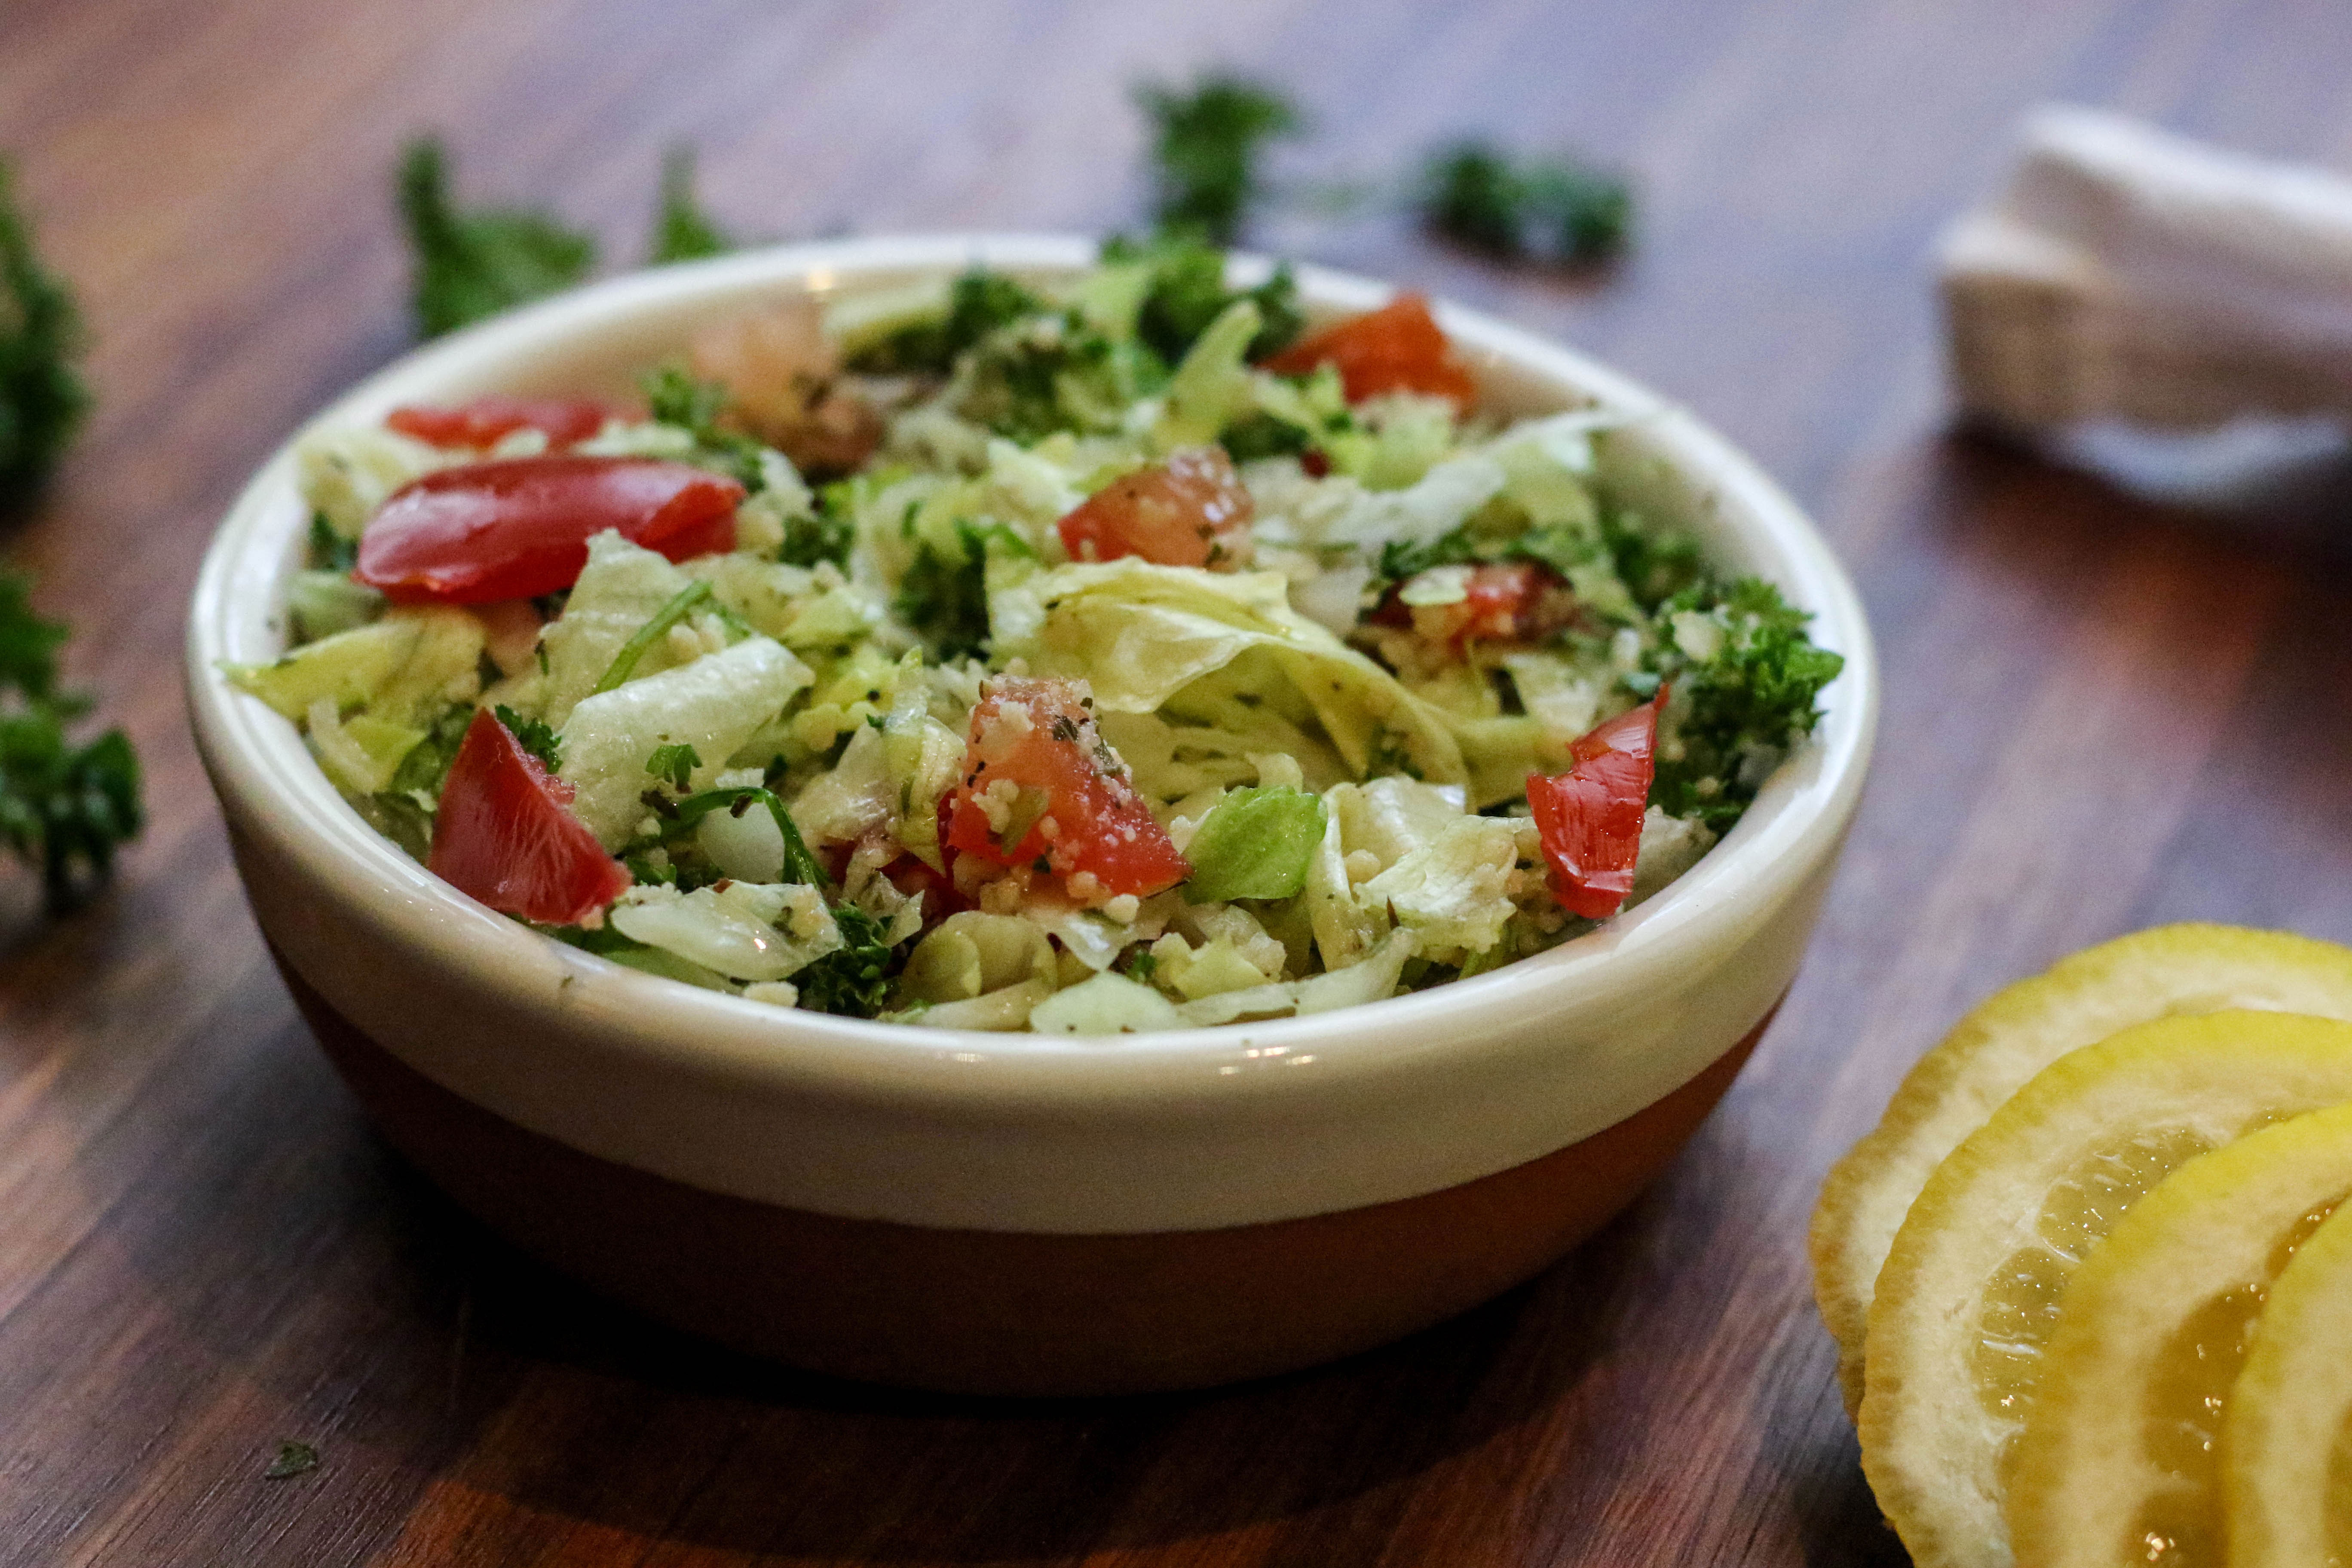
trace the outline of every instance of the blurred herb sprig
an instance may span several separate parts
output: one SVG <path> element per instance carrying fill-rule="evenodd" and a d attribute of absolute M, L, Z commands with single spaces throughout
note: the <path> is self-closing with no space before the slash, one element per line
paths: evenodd
<path fill-rule="evenodd" d="M 63 280 L 44 267 L 36 250 L 31 227 L 16 204 L 12 167 L 0 158 L 0 510 L 20 506 L 40 489 L 77 435 L 89 405 L 89 395 L 75 366 L 85 344 L 81 323 L 72 295 Z"/>
<path fill-rule="evenodd" d="M 0 837 L 20 859 L 41 869 L 47 906 L 53 913 L 72 908 L 110 874 L 116 847 L 136 835 L 143 825 L 140 765 L 127 737 L 116 728 L 79 747 L 68 739 L 67 725 L 88 711 L 88 699 L 58 688 L 56 652 L 70 635 L 65 624 L 42 618 L 31 608 L 27 576 L 0 572 Z"/>

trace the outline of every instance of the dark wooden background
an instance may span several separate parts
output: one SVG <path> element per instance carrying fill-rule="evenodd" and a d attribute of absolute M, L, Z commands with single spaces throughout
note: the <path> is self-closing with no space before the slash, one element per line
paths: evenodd
<path fill-rule="evenodd" d="M 0 886 L 0 1563 L 41 1564 L 1073 1563 L 1137 1564 L 1879 1563 L 1901 1560 L 1863 1487 L 1804 1277 L 1801 1230 L 1822 1171 L 1874 1117 L 1903 1067 L 1976 997 L 2077 945 L 2158 920 L 2222 918 L 2352 939 L 2352 598 L 2336 543 L 2352 493 L 2339 462 L 2221 516 L 2132 500 L 2103 483 L 1944 431 L 1925 253 L 1938 225 L 1990 183 L 2016 114 L 2053 97 L 2122 107 L 2261 153 L 2352 161 L 2352 11 L 2320 0 L 2272 4 L 1705 0 L 1670 6 L 1212 0 L 1152 5 L 504 4 L 8 0 L 0 8 L 0 140 L 93 322 L 98 416 L 50 499 L 5 542 L 82 630 L 70 661 L 149 761 L 154 820 L 110 897 L 67 921 L 40 923 L 21 876 Z M 1640 251 L 1601 285 L 1506 274 L 1430 247 L 1390 216 L 1273 215 L 1256 239 L 1486 305 L 1615 361 L 1714 419 L 1813 507 L 1861 582 L 1885 656 L 1885 719 L 1871 794 L 1802 981 L 1738 1089 L 1664 1183 L 1625 1219 L 1536 1285 L 1391 1350 L 1276 1383 L 1187 1398 L 1014 1407 L 932 1401 L 804 1380 L 728 1358 L 598 1305 L 489 1242 L 385 1152 L 322 1062 L 262 957 L 184 729 L 177 666 L 183 603 L 208 531 L 243 477 L 304 415 L 409 341 L 386 174 L 404 135 L 445 130 L 468 195 L 543 201 L 599 229 L 615 263 L 641 256 L 660 148 L 695 141 L 712 206 L 746 234 L 1128 226 L 1142 203 L 1129 81 L 1226 61 L 1295 89 L 1318 127 L 1279 166 L 1300 184 L 1385 177 L 1433 139 L 1470 129 L 1590 150 L 1639 179 Z M 320 1449 L 311 1474 L 263 1479 L 286 1438 Z"/>

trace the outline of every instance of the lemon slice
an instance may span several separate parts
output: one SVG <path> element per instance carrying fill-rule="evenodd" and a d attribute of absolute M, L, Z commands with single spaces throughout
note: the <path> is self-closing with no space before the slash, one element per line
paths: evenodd
<path fill-rule="evenodd" d="M 2269 1334 L 2263 1302 L 2282 1269 L 2352 1190 L 2352 1104 L 2294 1118 L 2186 1163 L 2130 1209 L 2076 1271 L 2062 1297 L 2026 1426 L 2003 1472 L 2016 1560 L 2037 1568 L 2108 1568 L 2124 1562 L 2160 1563 L 2173 1568 L 2222 1568 L 2221 1507 L 2215 1447 L 2232 1388 L 2257 1331 Z"/>
<path fill-rule="evenodd" d="M 2230 1397 L 2222 1426 L 2222 1492 L 2231 1568 L 2352 1568 L 2352 1205 L 2346 1205 L 2317 1230 L 2275 1280 L 2242 1373 Z"/>
<path fill-rule="evenodd" d="M 1859 1423 L 1864 1464 L 1879 1502 L 1921 1568 L 2007 1564 L 2011 1560 L 2001 1507 L 2000 1460 L 2028 1415 L 2058 1300 L 2074 1270 L 2134 1202 L 2187 1161 L 2273 1120 L 2352 1100 L 2352 1023 L 2271 1013 L 2236 1011 L 2147 1024 L 2072 1054 L 2040 1073 L 1937 1168 L 1895 1237 L 1869 1311 L 1865 1391 Z"/>
<path fill-rule="evenodd" d="M 1850 1414 L 1862 1400 L 1866 1318 L 1875 1280 L 1905 1216 L 1939 1162 L 2032 1076 L 2063 1056 L 2131 1026 L 2167 1016 L 2246 1007 L 2352 1019 L 2352 949 L 2289 934 L 2204 924 L 2178 924 L 2135 933 L 2075 953 L 2040 976 L 2011 985 L 1979 1005 L 1910 1070 L 1880 1122 L 1829 1174 L 1814 1215 L 1810 1241 L 1819 1310 L 1840 1346 L 1840 1378 Z"/>

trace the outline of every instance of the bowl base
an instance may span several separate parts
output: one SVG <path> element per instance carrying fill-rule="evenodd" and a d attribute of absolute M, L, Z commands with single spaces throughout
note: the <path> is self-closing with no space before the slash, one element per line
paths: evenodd
<path fill-rule="evenodd" d="M 1063 1396 L 1198 1388 L 1293 1370 L 1374 1347 L 1456 1314 L 1540 1272 L 1625 1208 L 1690 1137 L 1733 1080 L 1771 1016 L 1688 1082 L 1630 1118 L 1577 1143 L 1498 1173 L 1411 1198 L 1296 1219 L 1209 1230 L 1130 1234 L 1045 1234 L 937 1228 L 823 1215 L 707 1191 L 596 1157 L 512 1123 L 439 1086 L 383 1048 L 335 1010 L 280 958 L 278 967 L 320 1045 L 389 1142 L 455 1200 L 521 1249 L 645 1314 L 743 1351 L 834 1376 L 957 1394 Z"/>

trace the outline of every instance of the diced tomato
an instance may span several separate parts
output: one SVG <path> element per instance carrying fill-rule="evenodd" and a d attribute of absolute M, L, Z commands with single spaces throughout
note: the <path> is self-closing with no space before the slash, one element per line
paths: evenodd
<path fill-rule="evenodd" d="M 1254 504 L 1222 447 L 1180 448 L 1163 463 L 1124 476 L 1100 489 L 1059 521 L 1057 530 L 1073 561 L 1107 561 L 1132 555 L 1162 565 L 1231 567 L 1242 563 Z"/>
<path fill-rule="evenodd" d="M 1124 764 L 1099 737 L 1085 686 L 1078 682 L 1001 677 L 988 681 L 974 710 L 962 778 L 949 797 L 946 842 L 954 850 L 1004 866 L 1036 863 L 1070 882 L 1076 897 L 1154 894 L 1183 879 L 1192 870 L 1128 779 Z"/>
<path fill-rule="evenodd" d="M 591 924 L 633 880 L 628 871 L 604 851 L 592 833 L 568 808 L 573 792 L 570 784 L 553 777 L 488 710 L 477 710 L 444 784 L 427 862 L 428 870 L 494 910 L 546 924 Z"/>
<path fill-rule="evenodd" d="M 1572 745 L 1574 767 L 1557 776 L 1529 775 L 1527 792 L 1558 901 L 1573 914 L 1598 920 L 1615 913 L 1632 890 L 1648 794 L 1654 776 L 1658 713 L 1669 692 L 1663 685 L 1654 699 L 1600 724 Z"/>
<path fill-rule="evenodd" d="M 1462 600 L 1448 604 L 1411 606 L 1411 623 L 1422 636 L 1459 647 L 1471 641 L 1531 641 L 1555 631 L 1575 618 L 1575 598 L 1555 574 L 1533 562 L 1482 563 L 1472 570 Z"/>
<path fill-rule="evenodd" d="M 487 448 L 517 430 L 528 428 L 542 431 L 552 447 L 566 447 L 595 436 L 611 413 L 604 405 L 588 400 L 517 397 L 493 394 L 478 397 L 454 407 L 408 405 L 394 409 L 384 420 L 389 428 L 443 448 Z"/>
<path fill-rule="evenodd" d="M 1476 398 L 1475 383 L 1454 356 L 1450 342 L 1430 311 L 1425 296 L 1408 291 L 1380 310 L 1340 321 L 1304 339 L 1268 361 L 1265 367 L 1281 374 L 1303 374 L 1328 362 L 1339 369 L 1347 399 L 1355 402 L 1389 392 L 1408 391 L 1448 397 L 1467 409 Z"/>
<path fill-rule="evenodd" d="M 747 493 L 737 482 L 688 465 L 646 458 L 551 455 L 452 467 L 426 474 L 390 496 L 362 533 L 354 577 L 398 600 L 472 604 L 540 595 L 572 586 L 586 561 L 588 539 L 609 528 L 675 562 L 733 548 L 735 510 Z"/>

